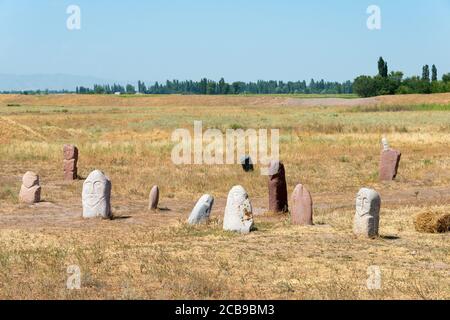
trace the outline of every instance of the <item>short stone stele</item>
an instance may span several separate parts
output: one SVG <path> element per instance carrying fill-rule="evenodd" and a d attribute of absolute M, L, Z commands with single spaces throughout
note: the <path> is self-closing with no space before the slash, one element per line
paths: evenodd
<path fill-rule="evenodd" d="M 39 177 L 36 173 L 30 171 L 26 172 L 22 179 L 22 183 L 19 195 L 20 202 L 28 204 L 32 204 L 40 202 L 41 198 L 41 188 L 40 184 Z"/>
<path fill-rule="evenodd" d="M 82 195 L 83 215 L 84 218 L 95 218 L 99 217 L 105 219 L 112 218 L 111 205 L 110 201 L 111 197 L 111 181 L 103 172 L 99 170 L 95 170 L 89 174 L 83 185 Z"/>
<path fill-rule="evenodd" d="M 282 162 L 274 160 L 270 162 L 269 169 L 269 180 L 268 184 L 269 194 L 269 212 L 280 213 L 280 212 L 284 213 L 288 212 L 288 200 L 287 187 L 285 175 L 285 170 L 284 166 Z"/>
<path fill-rule="evenodd" d="M 209 219 L 214 202 L 214 198 L 210 195 L 208 194 L 204 194 L 198 201 L 192 211 L 188 219 L 188 224 L 195 225 L 195 224 L 199 224 L 207 222 Z"/>
<path fill-rule="evenodd" d="M 150 210 L 154 210 L 158 209 L 159 197 L 159 187 L 155 185 L 152 188 L 149 195 L 149 208 Z"/>
<path fill-rule="evenodd" d="M 69 181 L 74 180 L 76 180 L 78 177 L 77 165 L 78 161 L 78 150 L 76 146 L 72 145 L 64 145 L 63 150 L 64 158 L 63 162 L 64 172 L 64 179 Z"/>
<path fill-rule="evenodd" d="M 250 156 L 246 155 L 246 156 L 241 157 L 240 162 L 244 171 L 246 172 L 250 172 L 254 171 L 254 166 L 252 160 Z"/>
<path fill-rule="evenodd" d="M 356 212 L 354 218 L 354 225 L 353 230 L 354 234 L 358 236 L 362 236 L 372 238 L 378 236 L 379 232 L 379 223 L 380 215 L 381 199 L 379 194 L 375 190 L 366 188 L 362 188 L 358 193 L 356 199 Z"/>
<path fill-rule="evenodd" d="M 292 195 L 292 205 L 291 214 L 292 224 L 297 225 L 313 225 L 313 205 L 312 198 L 310 193 L 302 184 L 298 184 L 295 188 Z"/>
<path fill-rule="evenodd" d="M 242 186 L 234 186 L 230 191 L 228 195 L 225 211 L 223 226 L 224 230 L 237 232 L 244 233 L 248 233 L 252 230 L 253 226 L 253 217 L 252 206 L 247 193 Z"/>

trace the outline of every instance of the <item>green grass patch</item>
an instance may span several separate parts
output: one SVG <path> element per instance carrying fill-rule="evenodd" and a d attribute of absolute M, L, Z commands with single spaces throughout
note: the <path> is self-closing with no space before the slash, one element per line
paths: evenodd
<path fill-rule="evenodd" d="M 348 109 L 344 112 L 391 112 L 414 111 L 450 111 L 450 104 L 421 104 L 417 105 L 404 105 L 382 106 L 379 105 L 375 106 L 359 106 Z"/>

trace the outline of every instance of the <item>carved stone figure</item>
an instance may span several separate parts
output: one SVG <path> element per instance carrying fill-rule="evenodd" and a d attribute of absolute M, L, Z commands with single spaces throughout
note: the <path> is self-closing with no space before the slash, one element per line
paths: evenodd
<path fill-rule="evenodd" d="M 312 198 L 310 193 L 302 184 L 298 184 L 294 190 L 292 196 L 292 208 L 291 217 L 293 225 L 313 225 L 313 205 Z"/>
<path fill-rule="evenodd" d="M 285 169 L 283 163 L 279 161 L 271 161 L 269 167 L 269 180 L 268 184 L 269 192 L 269 210 L 272 212 L 277 213 L 281 212 L 284 213 L 288 212 L 288 202 L 287 187 L 285 175 Z"/>
<path fill-rule="evenodd" d="M 83 185 L 82 195 L 83 213 L 83 218 L 93 218 L 100 217 L 105 219 L 112 218 L 111 205 L 110 201 L 111 195 L 111 182 L 105 174 L 99 170 L 95 170 L 89 174 Z"/>
<path fill-rule="evenodd" d="M 234 186 L 230 191 L 228 195 L 225 211 L 223 226 L 224 230 L 237 232 L 244 233 L 249 233 L 253 227 L 253 217 L 252 206 L 247 193 L 242 186 Z"/>
<path fill-rule="evenodd" d="M 378 236 L 379 228 L 380 211 L 381 203 L 381 199 L 379 194 L 374 190 L 366 188 L 362 188 L 358 193 L 356 199 L 356 212 L 354 218 L 354 224 L 353 231 L 355 235 L 368 237 L 372 238 Z"/>
<path fill-rule="evenodd" d="M 210 195 L 208 194 L 204 194 L 198 201 L 192 211 L 188 219 L 188 224 L 194 225 L 196 224 L 200 224 L 208 221 L 209 219 L 214 202 L 214 198 Z"/>
<path fill-rule="evenodd" d="M 78 150 L 76 146 L 72 145 L 64 145 L 63 151 L 64 157 L 63 163 L 64 165 L 64 179 L 67 180 L 76 180 L 78 177 L 77 165 L 78 161 Z"/>
<path fill-rule="evenodd" d="M 41 188 L 39 180 L 39 176 L 35 173 L 30 171 L 26 172 L 22 179 L 22 183 L 19 195 L 19 200 L 24 203 L 31 204 L 40 202 L 41 192 Z"/>
<path fill-rule="evenodd" d="M 398 151 L 390 148 L 386 138 L 383 138 L 382 142 L 383 148 L 381 155 L 379 172 L 380 176 L 380 181 L 391 181 L 395 179 L 397 175 L 399 165 L 401 157 L 401 153 Z"/>

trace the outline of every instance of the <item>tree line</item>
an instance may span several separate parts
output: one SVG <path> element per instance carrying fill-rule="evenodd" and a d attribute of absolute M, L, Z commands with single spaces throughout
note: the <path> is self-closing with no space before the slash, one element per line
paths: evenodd
<path fill-rule="evenodd" d="M 381 56 L 378 61 L 378 74 L 375 76 L 371 76 L 363 75 L 356 78 L 353 83 L 353 92 L 362 97 L 368 97 L 382 95 L 407 94 L 411 94 L 415 93 L 422 94 L 439 93 L 450 92 L 450 72 L 443 75 L 441 80 L 438 79 L 438 72 L 437 67 L 433 64 L 430 70 L 430 65 L 424 65 L 422 69 L 422 75 L 404 78 L 403 72 L 397 71 L 393 71 L 389 73 L 388 64 Z"/>
<path fill-rule="evenodd" d="M 218 82 L 204 78 L 199 81 L 187 80 L 189 81 L 169 80 L 164 83 L 157 82 L 148 86 L 143 81 L 138 81 L 137 88 L 130 84 L 124 86 L 116 84 L 110 85 L 94 85 L 93 89 L 80 86 L 76 88 L 76 93 L 81 94 L 112 94 L 116 93 L 125 94 L 133 94 L 137 93 L 144 94 L 188 94 L 211 95 L 244 94 L 348 94 L 352 93 L 352 81 L 347 81 L 342 83 L 336 82 L 327 82 L 323 80 L 317 81 L 313 79 L 308 83 L 305 81 L 288 82 L 278 81 L 265 81 L 261 80 L 256 82 L 239 82 L 227 83 L 222 77 Z"/>

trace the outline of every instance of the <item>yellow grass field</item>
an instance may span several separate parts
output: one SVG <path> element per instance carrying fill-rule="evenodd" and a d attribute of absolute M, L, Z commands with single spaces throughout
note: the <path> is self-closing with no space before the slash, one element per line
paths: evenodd
<path fill-rule="evenodd" d="M 450 94 L 439 94 L 351 99 L 304 99 L 282 96 L 111 96 L 67 95 L 36 96 L 0 95 L 0 299 L 450 299 L 450 235 L 417 233 L 414 229 L 414 215 L 428 209 L 450 212 Z M 244 173 L 240 165 L 174 165 L 171 160 L 171 133 L 178 128 L 192 129 L 195 120 L 203 121 L 203 128 L 280 129 L 280 156 L 285 165 L 289 194 L 299 182 L 311 191 L 314 203 L 314 227 L 292 226 L 288 215 L 267 214 L 268 201 L 267 178 L 258 172 Z M 102 169 L 112 180 L 112 206 L 115 220 L 82 220 L 81 192 L 83 181 L 64 182 L 62 171 L 62 146 L 67 143 L 76 144 L 80 150 L 79 175 L 85 178 L 93 169 Z M 380 237 L 372 240 L 355 238 L 352 233 L 355 195 L 362 186 L 376 189 L 382 198 Z M 249 235 L 239 235 L 221 231 L 227 193 L 236 183 L 245 186 L 253 205 L 257 230 Z M 381 137 L 386 135 L 392 147 L 403 152 L 397 181 L 383 184 L 377 180 Z M 18 196 L 23 174 L 31 169 L 41 176 L 42 202 L 32 206 L 19 203 Z M 216 199 L 210 224 L 196 227 L 187 226 L 185 222 L 197 199 L 204 193 L 211 193 Z M 66 289 L 67 267 L 78 265 L 81 271 L 81 290 Z M 380 290 L 369 290 L 366 285 L 370 266 L 380 267 L 382 284 Z M 157 183 L 161 191 L 159 212 L 147 211 L 149 189 Z"/>

